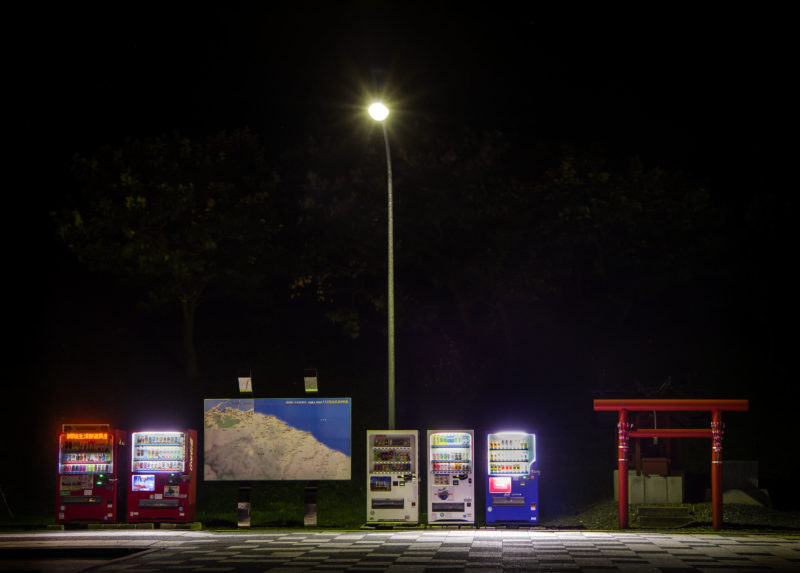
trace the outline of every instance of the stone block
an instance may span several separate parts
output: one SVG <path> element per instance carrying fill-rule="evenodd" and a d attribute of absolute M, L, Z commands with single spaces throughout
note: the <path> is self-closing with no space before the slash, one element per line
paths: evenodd
<path fill-rule="evenodd" d="M 667 496 L 667 504 L 683 504 L 683 489 L 684 489 L 682 476 L 666 476 Z"/>
<path fill-rule="evenodd" d="M 637 475 L 636 470 L 630 470 L 629 474 L 628 487 L 628 499 L 630 504 L 683 504 L 683 476 L 679 475 L 671 476 L 653 476 Z M 616 469 L 613 474 L 614 500 L 618 501 L 618 472 Z"/>
<path fill-rule="evenodd" d="M 665 476 L 644 476 L 645 483 L 644 490 L 645 488 L 644 503 L 651 504 L 667 504 L 667 482 Z"/>
<path fill-rule="evenodd" d="M 628 496 L 629 504 L 640 504 L 645 503 L 645 476 L 639 475 L 638 476 L 635 470 L 629 470 L 628 487 Z M 613 481 L 614 487 L 614 498 L 617 502 L 619 495 L 618 474 L 618 470 L 614 470 L 614 477 Z"/>

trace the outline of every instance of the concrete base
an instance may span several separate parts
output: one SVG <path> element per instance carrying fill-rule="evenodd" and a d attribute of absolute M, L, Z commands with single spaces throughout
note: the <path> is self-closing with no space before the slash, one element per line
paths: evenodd
<path fill-rule="evenodd" d="M 723 491 L 723 504 L 751 505 L 756 506 L 771 507 L 771 500 L 767 489 L 759 489 L 750 488 L 746 489 L 734 489 Z M 710 488 L 706 490 L 706 500 L 711 501 L 711 492 Z"/>
<path fill-rule="evenodd" d="M 630 470 L 628 479 L 629 491 L 629 504 L 682 504 L 684 497 L 684 487 L 683 476 L 679 475 L 670 476 L 638 475 L 635 470 Z M 614 499 L 618 501 L 618 470 L 614 470 Z"/>
<path fill-rule="evenodd" d="M 740 490 L 730 490 L 723 492 L 723 503 L 728 504 L 734 504 L 753 505 L 770 507 L 771 504 L 768 492 L 764 489 L 756 489 Z"/>
<path fill-rule="evenodd" d="M 725 491 L 730 490 L 759 490 L 758 476 L 759 472 L 759 466 L 758 461 L 744 460 L 723 460 L 723 488 Z"/>

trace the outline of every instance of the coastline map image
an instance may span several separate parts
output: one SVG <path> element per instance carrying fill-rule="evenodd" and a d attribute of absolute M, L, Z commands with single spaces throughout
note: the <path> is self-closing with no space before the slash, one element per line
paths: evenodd
<path fill-rule="evenodd" d="M 351 476 L 351 398 L 266 398 L 262 399 L 204 399 L 204 479 L 214 481 L 251 480 L 349 480 Z"/>

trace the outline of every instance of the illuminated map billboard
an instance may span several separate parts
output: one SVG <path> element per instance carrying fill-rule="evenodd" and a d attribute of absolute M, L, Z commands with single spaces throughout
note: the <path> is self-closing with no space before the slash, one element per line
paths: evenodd
<path fill-rule="evenodd" d="M 204 479 L 214 481 L 254 480 L 351 480 L 351 398 L 310 398 L 204 399 Z"/>

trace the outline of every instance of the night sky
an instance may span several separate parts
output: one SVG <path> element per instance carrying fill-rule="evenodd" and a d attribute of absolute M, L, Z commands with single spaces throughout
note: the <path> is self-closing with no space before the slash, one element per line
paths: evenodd
<path fill-rule="evenodd" d="M 190 137 L 247 127 L 260 134 L 273 157 L 312 138 L 339 140 L 360 156 L 363 137 L 381 138 L 363 111 L 373 92 L 382 91 L 392 106 L 389 135 L 398 158 L 434 133 L 454 139 L 462 128 L 501 131 L 518 157 L 545 144 L 598 150 L 611 157 L 637 156 L 646 164 L 680 172 L 709 190 L 713 203 L 728 215 L 726 240 L 742 273 L 725 275 L 728 284 L 714 283 L 691 303 L 706 309 L 703 344 L 713 343 L 703 370 L 684 369 L 688 344 L 658 355 L 674 365 L 678 397 L 695 397 L 692 375 L 719 377 L 699 385 L 719 396 L 750 399 L 752 413 L 731 415 L 734 439 L 749 435 L 736 455 L 758 456 L 755 435 L 772 415 L 789 416 L 780 396 L 788 386 L 790 345 L 784 333 L 794 304 L 788 295 L 790 183 L 781 177 L 791 77 L 785 14 L 658 8 L 596 12 L 466 7 L 458 3 L 345 3 L 347 7 L 293 1 L 284 8 L 197 7 L 130 4 L 14 12 L 6 24 L 13 29 L 5 54 L 11 65 L 11 144 L 6 215 L 7 251 L 11 252 L 11 357 L 6 390 L 17 414 L 6 427 L 37 422 L 35 447 L 21 449 L 40 467 L 50 468 L 57 424 L 106 411 L 124 426 L 159 424 L 173 415 L 184 425 L 198 424 L 202 397 L 235 396 L 235 375 L 254 367 L 254 387 L 266 397 L 299 394 L 302 368 L 320 367 L 323 393 L 328 374 L 334 395 L 370 395 L 377 413 L 366 416 L 366 424 L 378 424 L 384 414 L 385 344 L 380 328 L 347 347 L 289 349 L 281 363 L 273 352 L 247 363 L 243 353 L 224 356 L 226 349 L 259 347 L 237 323 L 248 311 L 213 304 L 200 315 L 197 334 L 205 376 L 201 388 L 171 383 L 182 377 L 177 310 L 140 310 L 135 292 L 115 278 L 84 269 L 56 239 L 50 212 L 70 205 L 77 191 L 69 175 L 70 158 L 133 137 L 159 136 L 177 130 Z M 398 385 L 413 385 L 413 392 L 399 391 L 398 424 L 423 429 L 445 423 L 495 432 L 499 415 L 541 433 L 540 443 L 579 449 L 613 447 L 613 422 L 592 412 L 590 399 L 635 389 L 633 379 L 604 380 L 590 364 L 575 364 L 563 342 L 579 346 L 583 341 L 552 328 L 557 335 L 533 334 L 519 342 L 535 346 L 524 363 L 497 369 L 525 376 L 496 383 L 493 397 L 471 396 L 469 406 L 414 408 L 420 390 L 409 380 L 436 362 L 437 347 L 414 356 L 416 333 L 398 331 Z M 670 341 L 693 335 L 666 321 L 651 328 L 670 330 Z M 579 393 L 563 391 L 572 376 L 587 375 Z M 308 323 L 308 340 L 324 339 L 327 327 Z M 402 187 L 398 185 L 397 236 L 403 235 Z M 416 284 L 399 274 L 398 291 L 412 295 Z M 485 354 L 503 365 L 502 349 L 485 345 Z M 283 325 L 301 342 L 304 324 Z M 588 431 L 608 438 L 597 446 L 585 439 Z M 348 388 L 347 376 L 364 377 L 357 388 Z M 636 351 L 629 347 L 614 350 L 621 359 Z M 551 309 L 548 325 L 560 322 L 556 310 Z M 676 322 L 692 312 L 675 313 Z"/>

